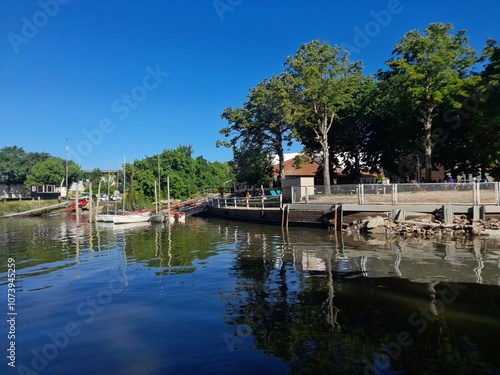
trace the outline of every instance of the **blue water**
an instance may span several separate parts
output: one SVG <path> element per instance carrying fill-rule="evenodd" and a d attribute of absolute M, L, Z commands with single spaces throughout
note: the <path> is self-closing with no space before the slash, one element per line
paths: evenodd
<path fill-rule="evenodd" d="M 0 303 L 3 322 L 9 318 L 7 264 L 15 260 L 15 340 L 8 339 L 9 325 L 3 325 L 0 343 L 3 353 L 9 353 L 10 340 L 15 342 L 15 368 L 7 365 L 13 361 L 4 356 L 1 372 L 12 374 L 222 374 L 383 374 L 500 373 L 498 346 L 500 342 L 500 246 L 495 240 L 409 241 L 346 237 L 324 230 L 293 228 L 285 231 L 280 228 L 189 217 L 185 225 L 100 226 L 83 221 L 79 228 L 72 219 L 59 218 L 0 220 L 0 282 L 3 298 Z"/>

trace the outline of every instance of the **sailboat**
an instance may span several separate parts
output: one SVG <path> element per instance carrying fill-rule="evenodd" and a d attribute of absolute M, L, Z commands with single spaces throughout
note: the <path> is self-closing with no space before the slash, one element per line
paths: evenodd
<path fill-rule="evenodd" d="M 157 192 L 156 181 L 155 182 L 155 198 L 156 212 L 150 216 L 150 221 L 153 223 L 162 223 L 165 221 L 165 217 L 159 208 L 158 209 L 159 204 Z"/>
<path fill-rule="evenodd" d="M 126 197 L 125 190 L 125 157 L 124 159 L 124 165 L 123 174 L 124 178 L 123 183 L 123 191 L 122 210 L 122 214 L 115 214 L 113 218 L 114 225 L 115 224 L 138 223 L 143 222 L 147 222 L 150 218 L 150 214 L 149 210 L 130 212 L 125 212 L 125 195 Z"/>
<path fill-rule="evenodd" d="M 153 223 L 162 223 L 165 221 L 165 217 L 163 213 L 161 212 L 161 208 L 159 208 L 159 196 L 161 191 L 160 182 L 160 163 L 159 154 L 158 156 L 158 192 L 157 194 L 157 189 L 156 180 L 155 183 L 154 187 L 155 195 L 155 202 L 156 210 L 154 214 L 151 214 L 150 221 Z"/>
<path fill-rule="evenodd" d="M 109 201 L 110 200 L 108 200 L 106 206 L 106 214 L 97 214 L 96 217 L 96 221 L 101 222 L 113 222 L 114 216 L 115 215 L 109 214 Z M 111 172 L 109 169 L 108 172 L 107 185 L 108 187 L 107 192 L 107 196 L 108 198 L 109 199 L 110 193 L 110 176 Z M 100 189 L 99 192 L 100 194 Z"/>

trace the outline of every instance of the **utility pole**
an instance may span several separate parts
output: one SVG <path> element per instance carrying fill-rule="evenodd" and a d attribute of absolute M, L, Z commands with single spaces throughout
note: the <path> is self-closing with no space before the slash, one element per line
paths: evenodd
<path fill-rule="evenodd" d="M 66 179 L 66 199 L 70 198 L 69 197 L 68 177 L 68 138 L 66 138 Z"/>

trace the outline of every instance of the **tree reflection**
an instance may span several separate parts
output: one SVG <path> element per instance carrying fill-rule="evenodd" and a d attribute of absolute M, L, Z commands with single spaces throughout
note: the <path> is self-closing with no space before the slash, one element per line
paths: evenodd
<path fill-rule="evenodd" d="M 392 265 L 393 277 L 365 277 L 378 263 L 372 264 L 372 258 L 365 262 L 366 272 L 362 270 L 363 258 L 352 259 L 345 256 L 343 240 L 330 235 L 317 242 L 307 242 L 301 230 L 275 231 L 253 228 L 245 233 L 240 228 L 235 237 L 237 249 L 236 261 L 230 272 L 238 284 L 235 289 L 221 294 L 227 310 L 226 323 L 235 328 L 230 337 L 225 337 L 229 351 L 258 349 L 284 359 L 295 374 L 324 373 L 360 374 L 367 373 L 449 373 L 466 374 L 500 368 L 500 357 L 492 347 L 490 333 L 499 343 L 498 303 L 500 293 L 497 287 L 473 284 L 445 283 L 434 280 L 424 283 L 417 283 L 398 276 L 397 271 L 404 275 L 408 261 L 400 254 L 394 254 Z M 353 264 L 360 265 L 356 271 Z"/>

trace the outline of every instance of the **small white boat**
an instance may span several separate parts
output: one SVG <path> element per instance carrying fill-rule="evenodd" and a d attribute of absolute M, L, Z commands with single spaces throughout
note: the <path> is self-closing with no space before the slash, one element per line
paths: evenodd
<path fill-rule="evenodd" d="M 96 216 L 96 221 L 99 222 L 113 222 L 114 220 L 114 216 L 116 215 L 110 214 L 99 214 L 97 215 Z"/>
<path fill-rule="evenodd" d="M 150 214 L 149 210 L 144 212 L 140 212 L 126 213 L 121 214 L 113 215 L 113 222 L 116 224 L 131 223 L 148 222 L 150 218 Z"/>

